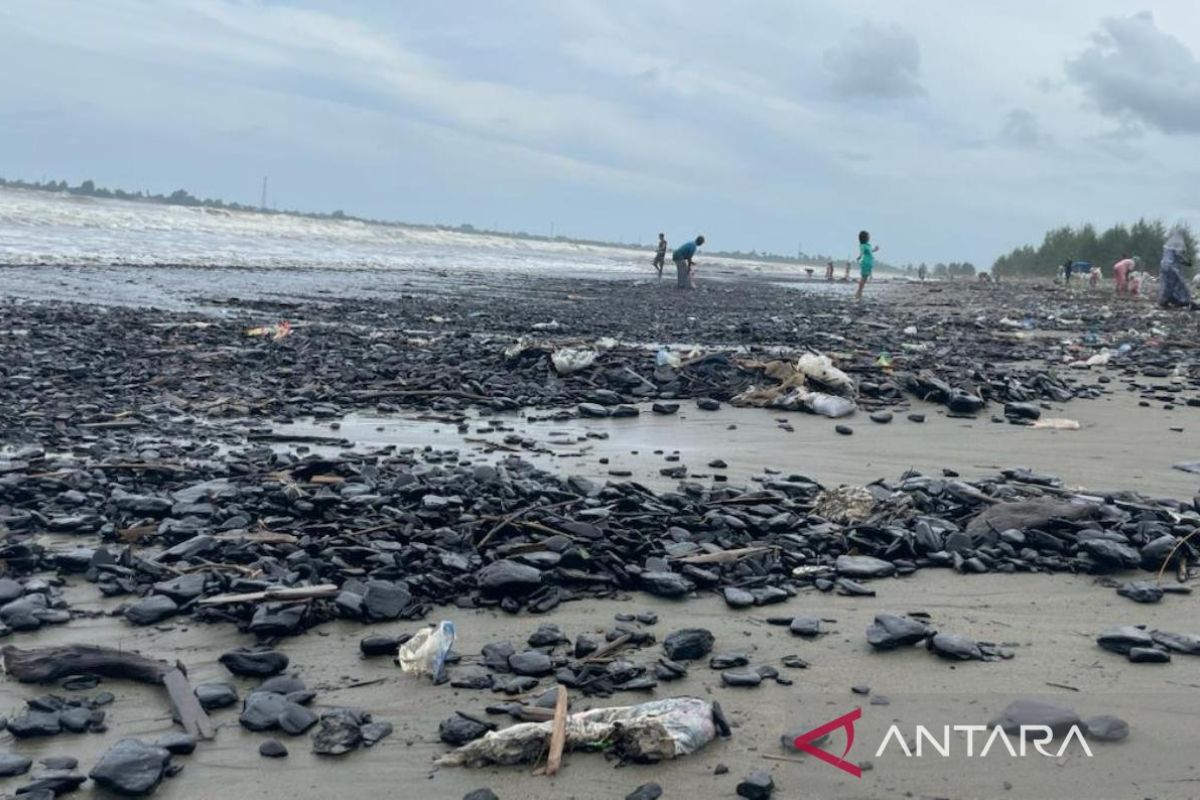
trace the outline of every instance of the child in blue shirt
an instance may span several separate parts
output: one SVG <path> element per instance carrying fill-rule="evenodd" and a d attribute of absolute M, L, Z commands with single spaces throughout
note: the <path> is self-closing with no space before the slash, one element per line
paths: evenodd
<path fill-rule="evenodd" d="M 871 278 L 874 262 L 874 253 L 878 251 L 878 246 L 872 247 L 870 243 L 870 233 L 864 230 L 859 232 L 860 254 L 858 258 L 860 269 L 860 277 L 855 297 L 856 301 L 861 299 L 866 282 Z"/>

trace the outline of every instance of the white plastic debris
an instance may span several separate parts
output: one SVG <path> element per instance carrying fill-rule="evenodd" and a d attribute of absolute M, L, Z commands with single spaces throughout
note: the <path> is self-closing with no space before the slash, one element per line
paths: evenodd
<path fill-rule="evenodd" d="M 804 407 L 811 412 L 830 418 L 839 418 L 851 415 L 856 411 L 857 407 L 853 401 L 844 397 L 818 392 L 808 392 L 802 401 Z"/>
<path fill-rule="evenodd" d="M 554 352 L 551 357 L 554 368 L 559 375 L 568 375 L 591 366 L 595 361 L 598 355 L 595 350 L 576 348 L 563 348 Z"/>
<path fill-rule="evenodd" d="M 524 352 L 532 347 L 532 343 L 529 338 L 522 336 L 518 340 L 504 349 L 503 354 L 506 359 L 512 359 Z"/>
<path fill-rule="evenodd" d="M 656 366 L 667 366 L 675 368 L 679 367 L 681 363 L 679 355 L 671 352 L 665 348 L 660 348 L 656 353 Z"/>
<path fill-rule="evenodd" d="M 609 351 L 617 347 L 618 342 L 615 338 L 609 337 L 602 337 L 596 341 L 595 346 L 598 350 L 605 352 Z"/>
<path fill-rule="evenodd" d="M 796 369 L 805 374 L 807 378 L 825 387 L 838 394 L 851 397 L 857 394 L 857 388 L 854 382 L 846 373 L 835 367 L 828 356 L 809 353 L 800 357 L 796 365 Z"/>
<path fill-rule="evenodd" d="M 455 638 L 455 627 L 452 621 L 442 621 L 436 626 L 423 629 L 401 646 L 394 662 L 406 673 L 416 675 L 429 675 L 436 682 L 440 677 L 444 669 L 446 657 L 453 646 Z"/>
<path fill-rule="evenodd" d="M 917 334 L 917 329 L 915 325 L 911 325 L 903 329 L 903 334 L 909 336 L 913 336 Z"/>
<path fill-rule="evenodd" d="M 1031 427 L 1038 428 L 1060 430 L 1080 430 L 1082 425 L 1077 421 L 1065 418 L 1042 418 L 1031 423 Z"/>
<path fill-rule="evenodd" d="M 647 702 L 632 706 L 593 709 L 568 715 L 566 719 L 566 750 L 605 748 L 633 762 L 654 762 L 669 760 L 696 752 L 714 739 L 719 731 L 714 704 L 696 697 L 677 697 Z M 512 765 L 537 761 L 547 750 L 553 725 L 548 722 L 522 723 L 489 733 L 437 759 L 435 765 L 477 767 L 491 764 Z"/>
<path fill-rule="evenodd" d="M 563 326 L 555 319 L 548 322 L 536 323 L 531 326 L 533 330 L 544 331 L 551 331 L 558 330 Z"/>

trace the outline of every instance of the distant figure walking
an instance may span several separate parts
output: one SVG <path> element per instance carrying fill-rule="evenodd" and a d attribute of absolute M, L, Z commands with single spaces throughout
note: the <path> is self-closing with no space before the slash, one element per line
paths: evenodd
<path fill-rule="evenodd" d="M 845 262 L 844 273 L 842 280 L 844 282 L 849 281 L 850 271 L 851 262 L 848 260 Z"/>
<path fill-rule="evenodd" d="M 1126 295 L 1129 291 L 1129 275 L 1136 267 L 1136 262 L 1132 259 L 1128 253 L 1124 253 L 1119 261 L 1114 264 L 1113 269 L 1113 275 L 1116 293 L 1119 295 Z"/>
<path fill-rule="evenodd" d="M 1182 229 L 1175 228 L 1164 243 L 1163 255 L 1160 264 L 1159 293 L 1158 302 L 1161 307 L 1192 307 L 1191 296 L 1182 275 L 1181 269 L 1191 264 L 1186 253 L 1186 245 Z"/>
<path fill-rule="evenodd" d="M 826 267 L 826 272 L 825 279 L 828 281 L 834 281 L 834 263 L 832 260 L 828 260 Z"/>
<path fill-rule="evenodd" d="M 658 278 L 661 280 L 665 263 L 665 259 L 668 246 L 665 234 L 660 232 L 657 247 L 656 255 L 653 262 L 653 265 L 657 272 Z"/>
<path fill-rule="evenodd" d="M 1093 265 L 1089 271 L 1088 276 L 1090 289 L 1096 289 L 1099 285 L 1102 275 L 1101 269 L 1099 265 Z"/>
<path fill-rule="evenodd" d="M 927 270 L 926 266 L 923 262 L 918 269 L 918 276 L 920 281 L 925 282 L 927 275 Z"/>
<path fill-rule="evenodd" d="M 864 230 L 859 232 L 859 243 L 860 253 L 858 259 L 860 267 L 860 278 L 855 296 L 855 300 L 861 300 L 865 285 L 872 275 L 874 260 L 874 254 L 879 248 L 870 244 L 870 233 Z"/>
<path fill-rule="evenodd" d="M 686 242 L 673 252 L 672 258 L 677 270 L 677 289 L 693 289 L 692 274 L 694 263 L 694 257 L 698 248 L 706 242 L 703 235 L 697 236 L 695 240 Z"/>

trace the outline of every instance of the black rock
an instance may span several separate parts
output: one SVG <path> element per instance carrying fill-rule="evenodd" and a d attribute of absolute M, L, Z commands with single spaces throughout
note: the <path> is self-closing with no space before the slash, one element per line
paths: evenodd
<path fill-rule="evenodd" d="M 846 596 L 867 596 L 872 597 L 876 596 L 876 591 L 859 582 L 843 576 L 837 578 L 835 584 L 840 594 Z"/>
<path fill-rule="evenodd" d="M 752 669 L 740 669 L 731 669 L 721 672 L 721 679 L 723 684 L 730 687 L 752 687 L 757 686 L 764 680 L 763 676 L 759 671 Z"/>
<path fill-rule="evenodd" d="M 1152 647 L 1133 647 L 1127 652 L 1128 661 L 1135 663 L 1167 663 L 1171 661 L 1171 657 L 1169 652 Z"/>
<path fill-rule="evenodd" d="M 652 406 L 652 410 L 654 413 L 666 415 L 675 414 L 679 409 L 679 404 L 670 402 L 655 402 Z"/>
<path fill-rule="evenodd" d="M 172 754 L 179 755 L 187 755 L 193 753 L 197 745 L 196 737 L 183 732 L 171 732 L 159 737 L 154 743 L 154 746 L 165 749 Z"/>
<path fill-rule="evenodd" d="M 489 788 L 480 788 L 467 793 L 461 800 L 499 800 L 498 796 Z"/>
<path fill-rule="evenodd" d="M 842 424 L 835 425 L 835 430 L 838 434 L 845 435 L 853 435 L 854 431 L 850 426 Z"/>
<path fill-rule="evenodd" d="M 151 595 L 136 602 L 125 609 L 124 615 L 133 625 L 148 625 L 157 623 L 177 613 L 179 609 L 177 604 L 169 597 L 162 595 Z"/>
<path fill-rule="evenodd" d="M 749 663 L 749 658 L 745 653 L 737 652 L 731 652 L 729 653 L 722 653 L 713 655 L 709 661 L 710 668 L 717 670 L 729 669 L 729 668 L 745 666 Z"/>
<path fill-rule="evenodd" d="M 1006 417 L 1017 419 L 1038 420 L 1041 415 L 1041 409 L 1036 405 L 1032 403 L 1015 402 L 1005 403 L 1004 412 Z"/>
<path fill-rule="evenodd" d="M 1155 630 L 1150 632 L 1154 644 L 1172 651 L 1192 655 L 1200 655 L 1200 635 L 1175 633 L 1166 631 Z"/>
<path fill-rule="evenodd" d="M 1129 735 L 1129 726 L 1125 721 L 1115 716 L 1106 714 L 1089 717 L 1083 724 L 1088 738 L 1099 741 L 1112 742 L 1121 741 Z"/>
<path fill-rule="evenodd" d="M 1116 653 L 1127 654 L 1134 648 L 1151 648 L 1155 645 L 1151 635 L 1143 629 L 1133 626 L 1126 625 L 1107 629 L 1098 636 L 1097 641 L 1100 647 Z"/>
<path fill-rule="evenodd" d="M 541 677 L 551 674 L 554 669 L 553 661 L 547 654 L 537 651 L 525 651 L 510 656 L 508 660 L 509 666 L 513 673 L 526 676 Z"/>
<path fill-rule="evenodd" d="M 688 628 L 674 631 L 663 640 L 663 650 L 668 659 L 675 661 L 700 659 L 709 654 L 715 642 L 715 638 L 710 631 L 700 628 Z"/>
<path fill-rule="evenodd" d="M 364 747 L 371 747 L 383 739 L 392 734 L 394 729 L 392 723 L 388 722 L 371 722 L 361 726 L 360 731 L 363 741 Z"/>
<path fill-rule="evenodd" d="M 516 651 L 513 645 L 509 642 L 487 643 L 481 650 L 484 665 L 490 669 L 501 672 L 510 672 L 508 660 Z"/>
<path fill-rule="evenodd" d="M 721 406 L 720 402 L 712 398 L 704 397 L 696 399 L 696 404 L 699 409 L 709 411 L 714 411 L 719 410 Z"/>
<path fill-rule="evenodd" d="M 68 756 L 52 756 L 39 759 L 38 763 L 47 769 L 52 770 L 75 770 L 78 766 L 78 759 Z"/>
<path fill-rule="evenodd" d="M 835 568 L 840 575 L 844 575 L 854 578 L 872 578 L 885 577 L 895 574 L 896 568 L 893 563 L 870 556 L 841 555 L 836 559 Z"/>
<path fill-rule="evenodd" d="M 726 587 L 723 591 L 724 598 L 727 605 L 732 608 L 743 608 L 755 605 L 755 599 L 753 594 L 746 590 L 735 587 Z"/>
<path fill-rule="evenodd" d="M 1020 698 L 1010 703 L 999 716 L 989 722 L 989 726 L 993 727 L 999 725 L 1008 733 L 1019 733 L 1021 726 L 1043 725 L 1050 728 L 1056 736 L 1065 734 L 1072 726 L 1081 724 L 1081 720 L 1076 712 L 1071 708 L 1035 698 Z"/>
<path fill-rule="evenodd" d="M 527 643 L 532 647 L 553 647 L 569 641 L 557 624 L 540 624 L 538 628 L 529 638 Z"/>
<path fill-rule="evenodd" d="M 139 795 L 151 793 L 162 780 L 171 755 L 165 748 L 153 746 L 136 739 L 121 739 L 104 754 L 88 775 L 97 785 L 121 795 Z"/>
<path fill-rule="evenodd" d="M 875 616 L 875 621 L 866 631 L 868 643 L 877 650 L 890 650 L 918 643 L 935 632 L 923 623 L 909 617 L 882 613 Z"/>
<path fill-rule="evenodd" d="M 239 722 L 249 730 L 258 731 L 274 730 L 279 726 L 280 716 L 292 704 L 282 695 L 270 692 L 253 692 L 247 696 L 243 704 L 243 709 L 239 717 Z"/>
<path fill-rule="evenodd" d="M 263 638 L 272 638 L 295 634 L 300 631 L 307 606 L 303 604 L 272 603 L 260 604 L 256 609 L 249 626 L 249 632 Z"/>
<path fill-rule="evenodd" d="M 495 596 L 519 596 L 528 594 L 539 588 L 542 582 L 542 572 L 534 567 L 511 560 L 506 559 L 491 563 L 476 573 L 476 580 L 481 590 Z"/>
<path fill-rule="evenodd" d="M 28 738 L 55 735 L 62 731 L 59 712 L 36 711 L 30 710 L 8 719 L 7 730 L 17 738 Z"/>
<path fill-rule="evenodd" d="M 360 651 L 365 656 L 395 655 L 398 651 L 400 644 L 399 638 L 394 636 L 378 635 L 370 635 L 360 640 Z"/>
<path fill-rule="evenodd" d="M 662 796 L 663 792 L 662 787 L 656 783 L 647 783 L 638 787 L 632 792 L 626 795 L 625 800 L 657 800 Z"/>
<path fill-rule="evenodd" d="M 156 594 L 166 595 L 179 604 L 185 603 L 200 596 L 204 593 L 206 578 L 203 573 L 188 573 L 169 580 L 154 584 L 153 589 Z"/>
<path fill-rule="evenodd" d="M 809 664 L 806 660 L 797 655 L 789 655 L 782 657 L 781 661 L 786 667 L 804 669 L 808 668 Z"/>
<path fill-rule="evenodd" d="M 949 409 L 952 413 L 961 414 L 975 414 L 982 410 L 986 404 L 984 400 L 976 395 L 960 390 L 956 390 L 951 395 L 948 404 Z"/>
<path fill-rule="evenodd" d="M 28 783 L 15 790 L 18 797 L 27 798 L 47 791 L 52 792 L 54 796 L 70 793 L 74 791 L 87 780 L 87 776 L 71 771 L 50 770 L 34 774 Z"/>
<path fill-rule="evenodd" d="M 756 770 L 752 772 L 737 785 L 736 790 L 737 795 L 748 800 L 769 800 L 775 787 L 772 777 L 766 771 Z"/>
<path fill-rule="evenodd" d="M 0 778 L 9 777 L 25 774 L 30 768 L 32 761 L 29 757 L 23 755 L 10 753 L 4 753 L 0 755 Z"/>
<path fill-rule="evenodd" d="M 411 600 L 411 595 L 406 584 L 379 580 L 368 581 L 366 590 L 363 596 L 363 605 L 368 621 L 393 620 L 398 619 Z"/>
<path fill-rule="evenodd" d="M 596 403 L 581 403 L 577 405 L 577 411 L 581 417 L 600 418 L 608 417 L 610 413 L 609 409 Z"/>
<path fill-rule="evenodd" d="M 1165 596 L 1162 587 L 1152 581 L 1132 581 L 1121 585 L 1117 589 L 1117 594 L 1123 596 L 1140 603 L 1157 603 Z"/>
<path fill-rule="evenodd" d="M 328 713 L 321 718 L 319 730 L 312 737 L 314 753 L 320 755 L 340 755 L 356 749 L 362 744 L 363 738 L 361 728 L 362 724 L 357 715 L 346 709 L 338 709 Z"/>
<path fill-rule="evenodd" d="M 893 419 L 893 414 L 888 411 L 878 411 L 870 414 L 869 417 L 872 421 L 881 424 L 885 424 L 890 423 Z"/>
<path fill-rule="evenodd" d="M 93 725 L 93 714 L 98 715 L 96 722 L 102 722 L 104 717 L 104 711 L 93 711 L 85 707 L 74 707 L 65 709 L 59 713 L 59 721 L 63 729 L 75 733 L 86 733 Z"/>
<path fill-rule="evenodd" d="M 801 615 L 793 617 L 789 625 L 789 629 L 793 634 L 805 637 L 813 637 L 818 636 L 821 632 L 821 620 L 816 617 Z"/>
<path fill-rule="evenodd" d="M 1101 566 L 1114 569 L 1131 569 L 1137 567 L 1140 563 L 1141 557 L 1138 551 L 1128 545 L 1106 539 L 1090 538 L 1080 542 L 1080 547 Z"/>
<path fill-rule="evenodd" d="M 238 697 L 236 689 L 228 683 L 207 683 L 197 685 L 194 691 L 202 707 L 206 710 L 213 710 L 228 707 L 237 703 Z"/>
<path fill-rule="evenodd" d="M 450 679 L 450 684 L 452 688 L 479 690 L 492 688 L 493 683 L 491 674 L 480 666 L 469 666 L 452 672 Z"/>
<path fill-rule="evenodd" d="M 961 660 L 983 660 L 983 654 L 978 643 L 968 637 L 955 634 L 937 633 L 928 640 L 928 649 L 945 658 Z"/>
<path fill-rule="evenodd" d="M 658 596 L 675 598 L 684 596 L 694 588 L 693 584 L 684 576 L 669 572 L 643 572 L 640 577 L 641 586 L 645 591 Z"/>
<path fill-rule="evenodd" d="M 286 669 L 289 663 L 288 657 L 284 654 L 275 650 L 238 648 L 223 654 L 218 660 L 231 672 L 236 675 L 252 677 L 265 677 L 279 673 Z"/>
<path fill-rule="evenodd" d="M 312 710 L 289 700 L 285 705 L 278 717 L 278 727 L 286 733 L 294 736 L 302 734 L 318 722 L 318 717 Z"/>
<path fill-rule="evenodd" d="M 926 415 L 922 413 L 911 413 L 907 415 L 907 419 L 912 422 L 917 423 L 921 423 L 925 422 Z"/>
<path fill-rule="evenodd" d="M 455 715 L 442 721 L 439 725 L 439 737 L 441 741 L 451 746 L 458 747 L 483 736 L 491 730 L 486 724 L 459 715 Z"/>
<path fill-rule="evenodd" d="M 258 751 L 261 756 L 272 758 L 282 758 L 288 756 L 288 751 L 285 745 L 275 738 L 268 738 L 260 744 Z"/>

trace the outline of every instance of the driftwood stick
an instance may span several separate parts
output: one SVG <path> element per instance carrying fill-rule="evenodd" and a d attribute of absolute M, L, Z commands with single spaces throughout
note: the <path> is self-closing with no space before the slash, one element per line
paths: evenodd
<path fill-rule="evenodd" d="M 566 720 L 568 705 L 568 690 L 560 684 L 557 688 L 557 695 L 552 727 L 549 752 L 546 769 L 546 776 L 554 776 L 560 768 L 566 739 Z"/>
<path fill-rule="evenodd" d="M 277 588 L 248 593 L 219 595 L 199 600 L 197 605 L 206 606 L 223 605 L 247 602 L 300 600 L 316 598 L 323 598 L 335 596 L 339 591 L 337 586 L 333 584 L 323 584 L 309 587 Z"/>
<path fill-rule="evenodd" d="M 135 653 L 91 645 L 67 645 L 63 646 L 24 650 L 9 645 L 0 650 L 0 663 L 5 673 L 24 683 L 50 683 L 69 675 L 87 674 L 135 681 L 164 687 L 183 727 L 191 734 L 204 739 L 212 738 L 216 729 L 199 703 L 181 667 Z"/>

